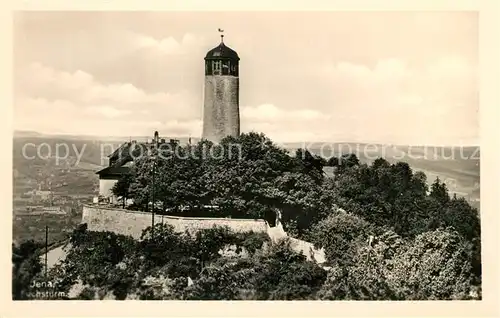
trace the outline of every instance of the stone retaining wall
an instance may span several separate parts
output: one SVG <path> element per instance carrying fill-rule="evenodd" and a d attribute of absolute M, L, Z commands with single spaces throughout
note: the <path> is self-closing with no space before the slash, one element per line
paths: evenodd
<path fill-rule="evenodd" d="M 93 231 L 110 231 L 118 234 L 129 235 L 137 239 L 139 239 L 143 230 L 152 224 L 152 217 L 150 213 L 109 208 L 98 206 L 83 206 L 82 223 L 87 223 L 88 230 Z M 265 221 L 261 219 L 243 219 L 213 218 L 177 217 L 169 216 L 155 215 L 155 224 L 160 223 L 167 223 L 172 225 L 176 231 L 181 232 L 187 231 L 194 232 L 200 229 L 210 228 L 214 226 L 227 226 L 235 232 L 244 232 L 248 231 L 261 232 L 267 232 L 267 225 Z"/>

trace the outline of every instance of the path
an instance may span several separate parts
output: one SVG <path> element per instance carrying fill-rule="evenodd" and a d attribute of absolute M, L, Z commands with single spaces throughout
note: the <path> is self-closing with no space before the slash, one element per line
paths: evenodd
<path fill-rule="evenodd" d="M 271 227 L 267 223 L 267 232 L 273 243 L 275 243 L 284 238 L 289 238 L 292 249 L 297 252 L 304 254 L 310 261 L 314 260 L 319 264 L 323 264 L 326 260 L 325 256 L 324 249 L 316 249 L 312 243 L 291 237 L 284 231 L 283 226 L 281 222 L 281 214 L 278 210 L 276 219 L 275 226 Z"/>
<path fill-rule="evenodd" d="M 71 247 L 71 245 L 69 242 L 57 247 L 52 249 L 48 251 L 47 256 L 47 265 L 48 269 L 50 269 L 59 262 L 63 260 L 66 257 L 67 253 Z M 45 264 L 45 253 L 40 254 L 40 260 L 42 264 Z"/>

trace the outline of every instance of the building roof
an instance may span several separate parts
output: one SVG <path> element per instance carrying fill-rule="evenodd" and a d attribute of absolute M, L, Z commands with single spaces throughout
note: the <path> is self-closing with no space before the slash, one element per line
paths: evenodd
<path fill-rule="evenodd" d="M 120 145 L 120 146 L 107 156 L 109 158 L 115 157 L 120 153 L 127 143 L 124 143 Z"/>
<path fill-rule="evenodd" d="M 110 178 L 114 179 L 130 171 L 135 160 L 140 158 L 145 155 L 147 156 L 149 150 L 159 146 L 161 150 L 161 146 L 167 144 L 174 145 L 179 143 L 179 141 L 175 139 L 171 139 L 168 141 L 162 137 L 160 140 L 158 132 L 155 132 L 155 138 L 149 142 L 150 141 L 142 142 L 132 141 L 123 143 L 118 149 L 108 156 L 109 160 L 109 166 L 96 172 L 99 176 L 99 178 L 105 179 Z"/>
<path fill-rule="evenodd" d="M 210 59 L 229 59 L 240 60 L 239 56 L 238 56 L 237 52 L 225 45 L 222 41 L 218 46 L 214 48 L 207 52 L 205 59 L 205 60 Z"/>
<path fill-rule="evenodd" d="M 109 166 L 95 173 L 98 174 L 100 176 L 117 176 L 122 175 L 128 172 L 130 172 L 130 167 L 118 166 Z"/>

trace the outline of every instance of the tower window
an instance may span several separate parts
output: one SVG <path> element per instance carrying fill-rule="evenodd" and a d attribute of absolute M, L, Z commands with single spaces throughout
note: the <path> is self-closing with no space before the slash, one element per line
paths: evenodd
<path fill-rule="evenodd" d="M 213 74 L 216 75 L 220 75 L 221 73 L 221 61 L 212 61 Z"/>
<path fill-rule="evenodd" d="M 207 61 L 205 64 L 205 74 L 208 75 L 221 75 L 238 76 L 238 63 L 232 60 L 226 59 L 222 60 L 215 60 Z"/>
<path fill-rule="evenodd" d="M 225 61 L 223 62 L 222 63 L 222 75 L 229 75 L 230 71 L 229 73 L 229 61 Z"/>

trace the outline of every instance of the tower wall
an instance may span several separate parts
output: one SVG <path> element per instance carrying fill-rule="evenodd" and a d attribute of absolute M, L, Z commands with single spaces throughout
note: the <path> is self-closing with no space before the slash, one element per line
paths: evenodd
<path fill-rule="evenodd" d="M 217 143 L 226 136 L 232 136 L 237 137 L 240 133 L 239 95 L 239 78 L 235 76 L 213 75 L 205 76 L 204 106 L 203 119 L 203 138 L 211 141 Z"/>

